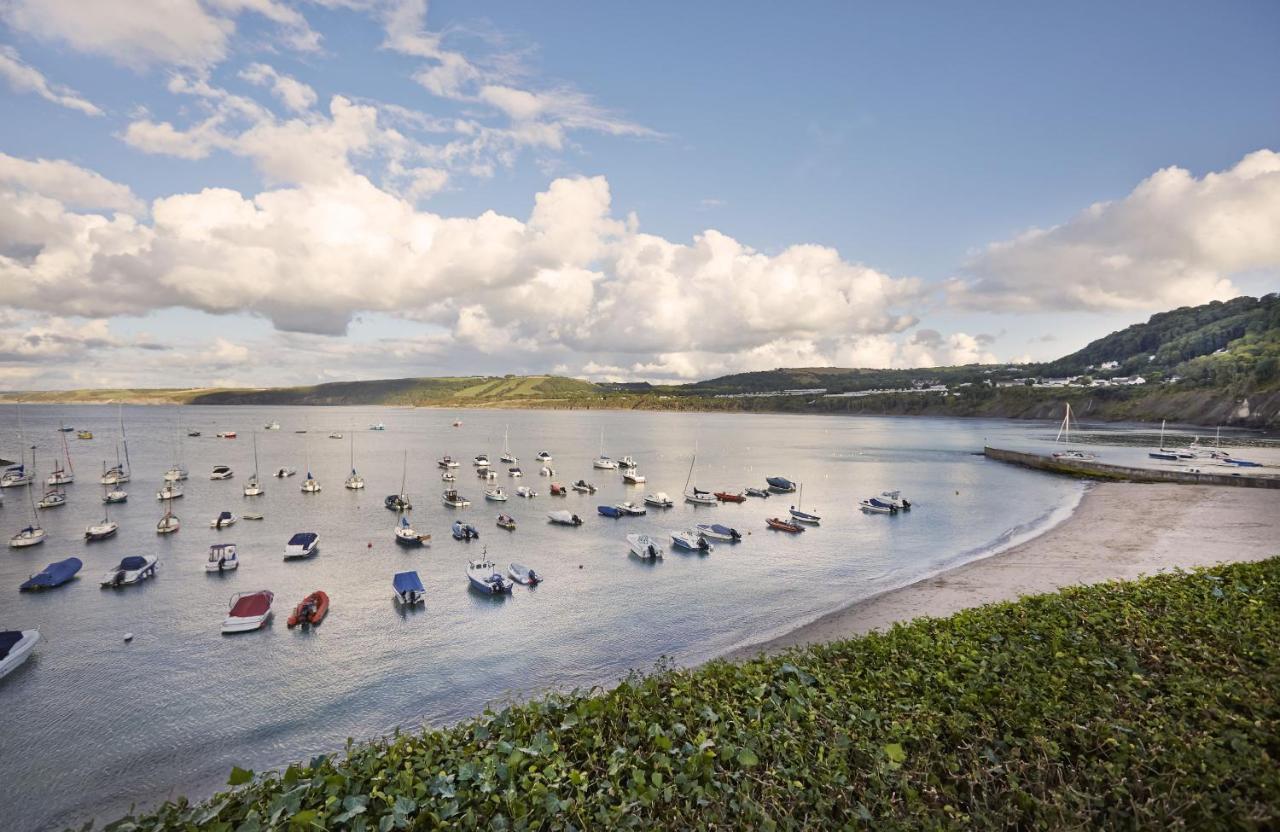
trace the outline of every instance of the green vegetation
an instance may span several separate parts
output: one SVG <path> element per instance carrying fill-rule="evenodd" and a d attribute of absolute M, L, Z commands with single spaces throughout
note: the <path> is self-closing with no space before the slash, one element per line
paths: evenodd
<path fill-rule="evenodd" d="M 738 664 L 718 661 L 694 670 L 667 670 L 629 678 L 611 691 L 558 695 L 492 712 L 449 729 L 404 734 L 259 778 L 237 768 L 231 790 L 197 806 L 180 801 L 106 827 L 115 830 L 401 829 L 773 828 L 968 829 L 1126 828 L 1257 829 L 1280 827 L 1280 592 L 1280 558 L 1262 562 L 1079 588 L 897 626 L 883 633 Z"/>

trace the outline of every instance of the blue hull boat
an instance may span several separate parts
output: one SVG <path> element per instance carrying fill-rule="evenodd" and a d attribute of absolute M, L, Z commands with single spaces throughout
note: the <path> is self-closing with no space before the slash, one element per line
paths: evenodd
<path fill-rule="evenodd" d="M 609 517 L 616 518 L 623 516 L 623 512 L 615 506 L 607 505 L 600 505 L 598 508 L 598 514 Z"/>

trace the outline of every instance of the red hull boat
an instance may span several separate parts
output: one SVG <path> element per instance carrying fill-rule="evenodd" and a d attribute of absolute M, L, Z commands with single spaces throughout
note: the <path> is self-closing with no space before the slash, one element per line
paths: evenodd
<path fill-rule="evenodd" d="M 799 533 L 804 531 L 804 527 L 793 523 L 788 522 L 779 518 L 770 518 L 766 520 L 768 527 L 778 530 L 784 531 L 790 533 Z"/>

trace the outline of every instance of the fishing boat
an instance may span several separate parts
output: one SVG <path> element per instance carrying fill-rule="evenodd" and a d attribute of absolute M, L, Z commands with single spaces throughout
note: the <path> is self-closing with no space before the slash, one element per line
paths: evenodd
<path fill-rule="evenodd" d="M 277 478 L 284 478 L 291 477 L 296 475 L 296 469 L 289 467 L 282 467 L 277 469 L 277 471 L 272 475 Z"/>
<path fill-rule="evenodd" d="M 790 493 L 796 491 L 796 484 L 792 481 L 784 477 L 767 477 L 766 480 L 770 490 L 775 493 Z"/>
<path fill-rule="evenodd" d="M 344 487 L 350 490 L 359 490 L 365 488 L 365 479 L 358 474 L 354 462 L 354 430 L 351 435 L 350 444 L 350 462 L 351 472 L 344 482 Z"/>
<path fill-rule="evenodd" d="M 438 467 L 442 469 L 456 468 L 460 466 L 460 462 L 447 455 L 437 461 Z"/>
<path fill-rule="evenodd" d="M 746 501 L 745 495 L 740 493 L 725 492 L 714 492 L 714 497 L 721 502 L 742 503 Z"/>
<path fill-rule="evenodd" d="M 330 603 L 328 595 L 320 590 L 316 590 L 305 597 L 296 607 L 287 620 L 287 625 L 290 629 L 296 626 L 315 626 L 320 624 L 328 613 Z"/>
<path fill-rule="evenodd" d="M 599 505 L 597 508 L 599 514 L 603 516 L 614 518 L 618 518 L 622 517 L 624 513 L 618 508 L 612 505 Z"/>
<path fill-rule="evenodd" d="M 117 566 L 105 573 L 100 583 L 104 587 L 115 588 L 135 584 L 154 576 L 158 559 L 154 556 L 128 556 L 123 558 Z"/>
<path fill-rule="evenodd" d="M 82 430 L 77 432 L 77 438 L 80 440 L 91 440 L 95 437 L 92 432 L 87 430 Z"/>
<path fill-rule="evenodd" d="M 395 530 L 395 539 L 398 544 L 413 547 L 417 547 L 430 545 L 431 538 L 430 534 L 420 534 L 413 529 L 409 523 L 408 518 L 402 515 Z"/>
<path fill-rule="evenodd" d="M 691 486 L 692 480 L 692 476 L 696 462 L 696 451 L 691 459 L 691 463 L 683 493 L 686 502 L 692 503 L 696 505 L 710 506 L 714 506 L 719 503 L 711 492 L 700 490 L 695 485 Z"/>
<path fill-rule="evenodd" d="M 1096 455 L 1091 453 L 1075 449 L 1066 449 L 1052 453 L 1053 459 L 1072 461 L 1090 461 L 1096 459 Z M 1065 413 L 1063 421 L 1055 438 L 1055 443 L 1070 444 L 1070 432 L 1072 417 L 1071 403 L 1067 402 L 1065 408 Z"/>
<path fill-rule="evenodd" d="M 896 514 L 898 510 L 894 505 L 876 498 L 869 498 L 861 501 L 860 506 L 863 511 L 869 513 Z"/>
<path fill-rule="evenodd" d="M 561 483 L 552 482 L 550 486 L 550 496 L 567 496 L 567 489 Z"/>
<path fill-rule="evenodd" d="M 234 473 L 231 467 L 226 465 L 217 465 L 212 468 L 210 475 L 210 480 L 226 480 L 233 477 Z"/>
<path fill-rule="evenodd" d="M 238 518 L 231 511 L 221 511 L 217 517 L 210 521 L 209 528 L 220 529 L 225 528 L 235 524 Z"/>
<path fill-rule="evenodd" d="M 548 519 L 552 524 L 574 526 L 580 526 L 583 522 L 579 516 L 569 511 L 561 510 L 552 512 L 547 515 Z"/>
<path fill-rule="evenodd" d="M 168 501 L 165 513 L 157 523 L 156 530 L 158 534 L 169 534 L 176 533 L 180 528 L 180 520 L 172 511 L 172 502 Z"/>
<path fill-rule="evenodd" d="M 36 629 L 21 631 L 0 631 L 0 678 L 5 677 L 24 663 L 40 640 L 40 632 Z"/>
<path fill-rule="evenodd" d="M 664 492 L 654 492 L 647 494 L 644 498 L 644 503 L 647 505 L 662 508 L 670 508 L 674 506 L 673 500 Z"/>
<path fill-rule="evenodd" d="M 896 489 L 891 491 L 882 491 L 878 500 L 889 503 L 899 510 L 910 510 L 912 503 L 901 496 L 901 492 Z"/>
<path fill-rule="evenodd" d="M 696 531 L 704 537 L 710 539 L 728 542 L 739 542 L 742 538 L 741 534 L 735 529 L 730 527 L 719 524 L 697 524 L 695 527 Z"/>
<path fill-rule="evenodd" d="M 322 487 L 317 480 L 312 474 L 309 469 L 300 487 L 301 493 L 318 493 L 322 491 Z"/>
<path fill-rule="evenodd" d="M 532 568 L 516 563 L 510 563 L 508 573 L 515 582 L 528 586 L 535 586 L 542 582 L 543 578 Z"/>
<path fill-rule="evenodd" d="M 20 585 L 20 591 L 38 591 L 55 588 L 71 581 L 82 568 L 82 560 L 72 557 L 64 560 L 51 563 L 40 572 L 32 576 Z"/>
<path fill-rule="evenodd" d="M 486 489 L 484 493 L 485 499 L 492 501 L 503 502 L 508 500 L 508 496 L 502 487 L 498 486 L 497 487 Z"/>
<path fill-rule="evenodd" d="M 161 501 L 177 499 L 182 497 L 184 493 L 183 488 L 173 483 L 165 483 L 156 494 L 157 500 Z"/>
<path fill-rule="evenodd" d="M 259 467 L 258 450 L 256 440 L 256 430 L 252 435 L 253 444 L 254 462 L 253 472 L 243 488 L 243 492 L 244 496 L 249 497 L 261 496 L 264 492 L 259 477 Z"/>
<path fill-rule="evenodd" d="M 442 493 L 442 501 L 445 506 L 452 508 L 462 508 L 470 506 L 470 501 L 464 497 L 455 489 L 448 489 Z"/>
<path fill-rule="evenodd" d="M 491 560 L 485 559 L 470 561 L 466 571 L 467 577 L 472 588 L 487 594 L 497 594 L 510 593 L 514 585 L 513 581 L 502 574 Z"/>
<path fill-rule="evenodd" d="M 798 522 L 813 525 L 818 525 L 821 520 L 820 516 L 815 513 L 803 511 L 803 487 L 801 484 L 797 502 L 798 505 L 794 505 L 789 508 L 789 512 L 792 518 Z"/>
<path fill-rule="evenodd" d="M 369 430 L 376 431 L 385 431 L 385 425 L 381 422 L 377 422 L 369 426 Z"/>
<path fill-rule="evenodd" d="M 522 477 L 522 470 L 519 466 L 515 466 L 508 469 L 508 473 L 510 477 L 517 478 Z"/>
<path fill-rule="evenodd" d="M 768 490 L 755 487 L 747 487 L 744 491 L 745 495 L 750 497 L 765 498 L 769 498 L 772 493 Z"/>
<path fill-rule="evenodd" d="M 573 490 L 583 493 L 595 493 L 597 489 L 595 485 L 581 479 L 572 484 Z"/>
<path fill-rule="evenodd" d="M 226 635 L 253 631 L 262 628 L 271 617 L 274 594 L 269 590 L 259 590 L 257 591 L 238 593 L 232 596 L 229 602 L 229 611 L 221 626 L 221 632 Z"/>
<path fill-rule="evenodd" d="M 646 534 L 630 534 L 625 536 L 632 553 L 643 559 L 663 559 L 663 548 L 660 541 Z"/>
<path fill-rule="evenodd" d="M 397 573 L 393 576 L 393 591 L 395 599 L 401 604 L 410 606 L 425 602 L 425 590 L 416 570 Z"/>
<path fill-rule="evenodd" d="M 613 470 L 618 468 L 618 462 L 604 454 L 604 432 L 602 428 L 600 436 L 600 454 L 592 463 L 594 468 L 599 469 Z"/>
<path fill-rule="evenodd" d="M 479 533 L 474 525 L 458 520 L 452 524 L 451 530 L 452 535 L 456 540 L 460 540 L 468 542 L 473 539 L 479 539 Z"/>
<path fill-rule="evenodd" d="M 695 530 L 685 530 L 683 531 L 674 531 L 670 533 L 674 546 L 688 550 L 709 553 L 715 548 L 706 538 Z"/>
<path fill-rule="evenodd" d="M 634 467 L 624 470 L 622 478 L 625 484 L 633 485 L 644 484 L 646 481 L 645 475 L 641 474 Z"/>
<path fill-rule="evenodd" d="M 512 452 L 509 445 L 509 425 L 504 427 L 504 436 L 502 453 L 500 456 L 500 461 L 509 464 L 517 464 L 518 459 Z"/>
<path fill-rule="evenodd" d="M 291 537 L 286 545 L 283 557 L 286 560 L 310 558 L 318 551 L 318 534 L 313 532 L 298 532 Z"/>
<path fill-rule="evenodd" d="M 222 572 L 236 570 L 239 564 L 236 543 L 219 543 L 210 546 L 204 568 L 205 572 Z"/>
<path fill-rule="evenodd" d="M 537 496 L 537 492 L 528 486 L 518 486 L 515 491 L 516 495 L 523 498 L 532 498 Z"/>
<path fill-rule="evenodd" d="M 116 488 L 104 493 L 103 502 L 107 504 L 114 504 L 126 502 L 128 498 L 128 493 L 122 489 Z"/>
<path fill-rule="evenodd" d="M 553 460 L 553 458 L 551 454 L 545 451 L 541 451 L 535 456 L 539 461 L 545 463 L 549 462 Z"/>
<path fill-rule="evenodd" d="M 800 533 L 804 531 L 804 527 L 780 518 L 769 518 L 765 521 L 770 528 L 790 533 Z"/>
<path fill-rule="evenodd" d="M 624 515 L 629 516 L 642 516 L 647 514 L 647 510 L 644 506 L 628 501 L 613 506 Z"/>
<path fill-rule="evenodd" d="M 279 431 L 281 427 L 278 421 L 273 420 L 264 426 L 264 430 L 271 431 Z"/>
<path fill-rule="evenodd" d="M 496 525 L 499 527 L 509 531 L 514 531 L 516 528 L 516 522 L 514 518 L 509 515 L 503 514 L 499 514 L 497 518 Z"/>
<path fill-rule="evenodd" d="M 70 429 L 64 427 L 59 430 L 64 453 L 65 468 L 60 460 L 55 460 L 53 471 L 45 482 L 47 486 L 62 486 L 74 482 L 74 472 L 69 453 L 69 447 L 67 442 L 66 433 Z"/>
<path fill-rule="evenodd" d="M 488 456 L 482 453 L 473 457 L 473 466 L 480 468 L 485 468 L 489 467 L 490 463 Z"/>

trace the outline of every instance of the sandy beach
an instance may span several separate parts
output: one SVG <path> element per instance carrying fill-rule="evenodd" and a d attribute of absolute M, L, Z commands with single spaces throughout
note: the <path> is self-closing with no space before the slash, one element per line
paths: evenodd
<path fill-rule="evenodd" d="M 1280 554 L 1280 491 L 1167 484 L 1103 483 L 1092 486 L 1073 515 L 1041 536 L 996 555 L 846 607 L 774 639 L 735 650 L 725 658 L 739 659 L 796 646 L 846 638 L 922 616 L 944 616 L 962 609 L 1055 590 L 1065 586 L 1131 578 L 1173 569 L 1261 559 Z"/>

